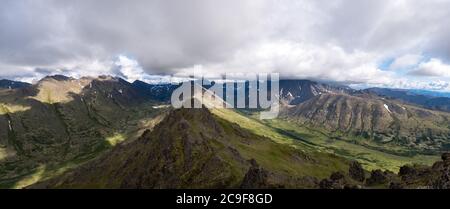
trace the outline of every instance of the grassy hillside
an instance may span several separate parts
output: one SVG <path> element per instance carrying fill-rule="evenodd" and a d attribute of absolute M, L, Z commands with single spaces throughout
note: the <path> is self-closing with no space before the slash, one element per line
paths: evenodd
<path fill-rule="evenodd" d="M 326 178 L 335 171 L 347 172 L 349 162 L 344 159 L 325 153 L 310 152 L 306 153 L 285 144 L 276 143 L 268 138 L 257 135 L 235 123 L 230 122 L 210 113 L 205 109 L 184 109 L 174 110 L 151 132 L 147 132 L 140 138 L 133 142 L 121 145 L 97 159 L 78 168 L 60 177 L 32 186 L 39 188 L 199 188 L 237 188 L 241 186 L 250 169 L 256 165 L 269 174 L 265 186 L 272 187 L 304 188 L 316 187 L 318 179 Z"/>
<path fill-rule="evenodd" d="M 351 141 L 339 140 L 320 131 L 300 126 L 296 123 L 278 119 L 261 121 L 252 116 L 248 117 L 246 113 L 241 113 L 225 109 L 214 109 L 212 112 L 222 118 L 237 123 L 242 127 L 251 130 L 256 134 L 268 137 L 279 143 L 290 145 L 306 152 L 313 152 L 317 151 L 327 153 L 332 153 L 350 160 L 358 160 L 367 170 L 378 169 L 389 170 L 397 172 L 400 167 L 406 164 L 415 163 L 430 165 L 439 159 L 440 154 L 432 155 L 425 155 L 413 153 L 408 155 L 400 152 L 391 152 L 362 144 L 358 144 Z M 409 150 L 403 147 L 402 150 Z"/>
<path fill-rule="evenodd" d="M 73 79 L 59 76 L 61 77 L 47 77 L 35 85 L 26 88 L 9 90 L 0 90 L 0 188 L 11 187 L 22 187 L 43 178 L 48 178 L 65 170 L 76 166 L 97 156 L 101 153 L 126 139 L 131 140 L 138 138 L 146 129 L 150 129 L 161 120 L 164 109 L 153 108 L 160 105 L 147 99 L 134 90 L 130 84 L 122 80 L 109 77 Z"/>
<path fill-rule="evenodd" d="M 281 118 L 304 127 L 309 127 L 331 133 L 337 137 L 342 136 L 364 139 L 388 146 L 403 147 L 415 152 L 431 154 L 437 154 L 443 151 L 448 151 L 450 143 L 450 114 L 443 112 L 435 111 L 401 103 L 395 101 L 364 94 L 355 96 L 339 94 L 323 94 L 294 107 L 287 107 L 282 111 Z"/>
<path fill-rule="evenodd" d="M 318 130 L 312 129 L 304 126 L 300 126 L 294 123 L 282 120 L 274 120 L 270 121 L 266 121 L 266 124 L 281 133 L 285 134 L 309 144 L 317 148 L 326 152 L 330 152 L 343 157 L 360 162 L 366 169 L 371 170 L 377 169 L 390 170 L 397 173 L 400 167 L 406 164 L 414 163 L 427 165 L 431 165 L 439 159 L 440 154 L 430 155 L 426 155 L 413 152 L 410 152 L 407 148 L 399 146 L 381 146 L 371 142 L 366 139 L 355 139 L 342 137 L 338 138 L 332 136 Z"/>
<path fill-rule="evenodd" d="M 182 174 L 191 175 L 198 174 L 198 170 L 185 170 L 186 162 L 178 162 L 178 158 L 184 160 L 189 156 L 191 163 L 208 165 L 208 159 L 218 159 L 218 170 L 227 171 L 214 185 L 237 188 L 251 170 L 269 172 L 272 183 L 291 186 L 312 187 L 314 180 L 304 180 L 303 177 L 325 178 L 335 171 L 348 172 L 348 161 L 357 160 L 368 170 L 382 169 L 396 172 L 405 164 L 421 164 L 430 165 L 438 159 L 440 151 L 447 149 L 448 114 L 383 100 L 345 95 L 319 95 L 301 104 L 283 111 L 279 119 L 260 121 L 253 111 L 212 108 L 206 113 L 191 109 L 172 115 L 168 122 L 164 119 L 170 110 L 169 106 L 150 100 L 144 90 L 136 90 L 134 86 L 123 80 L 106 76 L 95 79 L 91 78 L 73 79 L 65 77 L 49 77 L 28 88 L 0 90 L 0 188 L 20 188 L 39 182 L 57 179 L 59 184 L 74 187 L 122 187 L 121 182 L 128 182 L 130 188 L 138 184 L 153 188 L 162 187 L 184 188 L 193 183 L 191 177 L 182 180 L 164 179 L 156 174 L 143 170 L 139 175 L 152 175 L 160 183 L 135 182 L 129 173 L 121 173 L 114 168 L 127 165 L 122 160 L 137 161 L 123 172 L 130 172 L 149 162 L 142 159 L 155 158 L 159 164 L 151 166 L 160 170 L 162 165 L 173 165 L 175 170 L 167 173 L 173 176 Z M 100 165 L 104 170 L 97 170 L 100 179 L 79 174 L 79 169 L 95 169 Z M 198 187 L 211 188 L 206 179 L 219 174 L 211 172 Z M 184 119 L 190 129 L 177 130 L 172 127 L 187 126 L 179 123 Z M 58 176 L 67 176 L 67 171 L 76 177 L 73 182 Z M 136 152 L 146 156 L 138 159 L 131 159 Z M 150 131 L 163 120 L 166 122 L 155 131 Z M 207 119 L 212 124 L 206 124 L 194 117 Z M 168 156 L 163 153 L 154 156 L 150 153 L 167 152 L 172 154 Z M 110 149 L 128 152 L 119 155 Z M 209 101 L 213 105 L 223 105 L 223 100 L 216 103 Z M 156 141 L 151 146 L 146 144 L 148 140 Z M 138 145 L 149 149 L 139 151 Z M 106 176 L 102 176 L 103 171 L 110 169 Z M 88 184 L 80 184 L 81 180 L 91 182 Z M 187 144 L 190 153 L 185 153 Z M 226 180 L 227 184 L 217 183 Z"/>

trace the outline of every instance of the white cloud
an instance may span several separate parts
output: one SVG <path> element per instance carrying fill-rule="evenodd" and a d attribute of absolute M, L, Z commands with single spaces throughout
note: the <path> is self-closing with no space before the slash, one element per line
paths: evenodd
<path fill-rule="evenodd" d="M 119 55 L 114 62 L 113 66 L 111 68 L 111 73 L 115 75 L 119 76 L 123 78 L 129 82 L 133 82 L 137 80 L 143 81 L 149 83 L 155 84 L 162 83 L 178 83 L 184 81 L 186 81 L 187 77 L 177 77 L 169 75 L 150 75 L 146 73 L 140 65 L 137 60 L 128 57 L 124 55 Z"/>
<path fill-rule="evenodd" d="M 134 82 L 136 80 L 143 80 L 144 75 L 144 71 L 137 61 L 129 58 L 123 55 L 120 55 L 114 63 L 114 67 L 117 72 L 117 74 L 123 77 L 128 81 L 130 82 Z"/>
<path fill-rule="evenodd" d="M 406 89 L 418 89 L 429 90 L 446 92 L 450 92 L 450 82 L 448 81 L 441 80 L 433 81 L 414 81 L 406 79 L 397 79 L 390 82 L 382 84 L 370 84 L 372 83 L 361 85 L 355 85 L 354 87 L 358 88 L 377 87 L 389 88 Z"/>
<path fill-rule="evenodd" d="M 428 61 L 429 62 L 424 62 L 420 64 L 417 68 L 410 73 L 413 75 L 421 76 L 440 77 L 445 77 L 450 78 L 450 65 L 444 63 L 439 59 L 433 58 Z"/>
<path fill-rule="evenodd" d="M 393 70 L 409 68 L 409 67 L 413 67 L 419 63 L 423 57 L 422 55 L 412 54 L 407 54 L 397 58 L 393 61 L 393 63 L 388 67 Z"/>
<path fill-rule="evenodd" d="M 37 1 L 33 0 L 3 0 L 0 9 L 0 77 L 36 78 L 47 73 L 57 73 L 78 76 L 114 73 L 130 79 L 149 79 L 150 74 L 183 74 L 194 66 L 201 65 L 211 74 L 219 74 L 230 71 L 277 72 L 283 73 L 285 77 L 297 77 L 351 83 L 391 83 L 395 80 L 401 80 L 405 77 L 403 68 L 414 68 L 421 59 L 420 54 L 431 56 L 435 60 L 450 60 L 450 31 L 449 27 L 450 1 L 446 0 L 343 0 L 330 2 L 325 0 L 270 0 L 264 1 L 242 0 L 212 1 L 195 0 L 187 1 L 165 0 L 135 0 L 128 2 L 117 0 L 83 0 L 64 2 L 56 0 Z M 439 75 L 448 76 L 445 64 L 440 61 L 430 62 L 419 66 L 412 77 L 422 75 Z M 391 66 L 392 71 L 382 71 L 376 64 L 391 57 L 397 57 Z M 132 60 L 115 60 L 121 54 L 131 55 Z"/>
<path fill-rule="evenodd" d="M 310 78 L 321 80 L 329 80 L 346 83 L 372 82 L 377 83 L 383 83 L 391 80 L 391 73 L 382 71 L 377 68 L 376 59 L 376 55 L 359 51 L 347 52 L 338 46 L 332 44 L 318 45 L 286 41 L 275 41 L 273 42 L 263 42 L 247 48 L 237 51 L 232 58 L 221 63 L 215 64 L 202 65 L 203 72 L 217 72 L 216 76 L 224 73 L 261 72 L 276 72 L 282 74 L 284 78 Z M 185 75 L 193 72 L 192 68 L 177 69 Z"/>

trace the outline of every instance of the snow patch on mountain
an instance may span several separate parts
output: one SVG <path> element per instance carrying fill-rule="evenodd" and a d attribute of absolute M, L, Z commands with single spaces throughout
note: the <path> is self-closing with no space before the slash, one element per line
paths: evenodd
<path fill-rule="evenodd" d="M 385 109 L 390 113 L 392 113 L 390 110 L 388 105 L 386 104 L 384 104 Z"/>

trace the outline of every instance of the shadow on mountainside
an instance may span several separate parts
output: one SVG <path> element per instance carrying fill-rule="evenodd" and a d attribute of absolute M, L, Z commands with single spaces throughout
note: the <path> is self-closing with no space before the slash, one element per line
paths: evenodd
<path fill-rule="evenodd" d="M 91 159 L 120 142 L 129 138 L 134 139 L 140 136 L 145 129 L 150 129 L 160 120 L 159 115 L 166 110 L 153 108 L 157 103 L 148 99 L 125 81 L 118 79 L 111 79 L 97 80 L 93 79 L 88 85 L 82 87 L 80 93 L 65 92 L 70 101 L 59 102 L 43 101 L 36 97 L 44 87 L 40 86 L 46 84 L 39 84 L 24 88 L 11 90 L 0 90 L 0 188 L 11 188 L 25 186 L 38 180 L 60 174 L 67 170 Z M 66 80 L 64 85 L 78 85 L 76 80 Z M 52 92 L 60 93 L 62 89 L 54 88 L 49 92 L 49 99 Z M 53 78 L 52 82 L 64 82 Z"/>

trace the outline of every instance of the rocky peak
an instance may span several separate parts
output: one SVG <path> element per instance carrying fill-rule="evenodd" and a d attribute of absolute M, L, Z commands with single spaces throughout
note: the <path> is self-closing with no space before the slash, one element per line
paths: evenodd
<path fill-rule="evenodd" d="M 40 80 L 42 81 L 49 80 L 64 81 L 72 80 L 75 79 L 67 76 L 61 75 L 49 75 L 51 76 L 47 76 Z"/>

